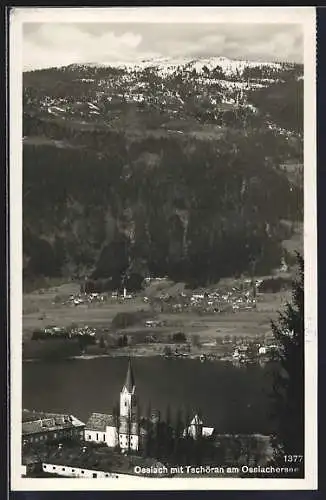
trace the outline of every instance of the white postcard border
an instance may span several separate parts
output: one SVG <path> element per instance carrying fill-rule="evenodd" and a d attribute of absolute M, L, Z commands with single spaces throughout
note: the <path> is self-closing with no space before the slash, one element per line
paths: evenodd
<path fill-rule="evenodd" d="M 192 7 L 184 7 L 110 8 L 28 8 L 12 8 L 10 18 L 9 47 L 10 65 L 9 69 L 10 85 L 10 233 L 10 328 L 11 370 L 10 374 L 11 396 L 11 489 L 16 491 L 131 490 L 312 490 L 317 488 L 317 261 L 316 168 L 316 13 L 314 7 Z M 21 421 L 22 399 L 22 26 L 24 22 L 106 22 L 215 23 L 301 23 L 304 29 L 304 246 L 305 268 L 305 433 L 305 479 L 232 479 L 222 478 L 154 479 L 140 478 L 109 481 L 108 479 L 51 479 L 21 477 Z"/>

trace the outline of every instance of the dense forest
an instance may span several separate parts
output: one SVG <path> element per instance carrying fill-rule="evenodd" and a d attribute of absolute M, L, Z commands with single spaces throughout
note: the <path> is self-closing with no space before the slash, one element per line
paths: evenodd
<path fill-rule="evenodd" d="M 24 75 L 24 103 L 23 194 L 24 277 L 26 282 L 38 276 L 110 278 L 114 289 L 130 275 L 167 275 L 178 281 L 184 281 L 194 286 L 218 281 L 222 276 L 233 276 L 253 272 L 264 274 L 279 266 L 282 258 L 291 259 L 282 246 L 282 241 L 292 237 L 294 222 L 303 220 L 303 197 L 302 182 L 294 182 L 282 165 L 302 163 L 302 101 L 303 83 L 293 71 L 285 79 L 248 91 L 241 106 L 210 100 L 208 91 L 201 90 L 201 98 L 184 99 L 171 116 L 172 105 L 166 102 L 166 91 L 159 102 L 150 103 L 158 83 L 148 70 L 142 77 L 149 85 L 145 102 L 134 103 L 124 97 L 113 100 L 112 80 L 120 90 L 121 70 L 110 72 L 110 100 L 99 94 L 97 84 L 93 79 L 86 93 L 88 110 L 80 111 L 76 70 L 66 69 L 58 85 L 58 70 L 45 70 Z M 186 85 L 196 86 L 196 77 L 182 81 L 175 75 L 167 80 L 180 96 L 180 88 Z M 87 77 L 94 76 L 95 69 L 87 69 Z M 64 90 L 75 96 L 67 101 Z M 44 98 L 50 102 L 45 109 Z M 89 101 L 95 110 L 92 115 Z"/>

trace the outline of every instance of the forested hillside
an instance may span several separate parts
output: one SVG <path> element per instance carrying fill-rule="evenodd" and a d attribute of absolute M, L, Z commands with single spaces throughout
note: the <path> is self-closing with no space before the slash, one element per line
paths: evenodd
<path fill-rule="evenodd" d="M 185 281 L 193 285 L 215 282 L 222 276 L 232 276 L 245 272 L 267 273 L 279 266 L 283 256 L 290 263 L 291 259 L 282 246 L 282 241 L 291 239 L 294 223 L 303 219 L 302 164 L 302 126 L 303 90 L 302 68 L 294 65 L 248 66 L 228 72 L 221 67 L 187 65 L 164 72 L 158 67 L 132 68 L 114 68 L 90 66 L 75 66 L 24 73 L 24 147 L 23 152 L 24 198 L 24 276 L 27 281 L 39 276 L 112 278 L 112 287 L 118 286 L 124 276 L 132 274 L 168 275 L 175 280 Z M 288 165 L 296 165 L 294 173 L 289 174 Z"/>

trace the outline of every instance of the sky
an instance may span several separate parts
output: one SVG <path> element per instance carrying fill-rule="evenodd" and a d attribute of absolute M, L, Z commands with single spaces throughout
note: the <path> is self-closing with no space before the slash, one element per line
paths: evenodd
<path fill-rule="evenodd" d="M 143 23 L 139 22 L 119 23 L 77 23 L 63 22 L 59 23 L 47 22 L 24 22 L 23 27 L 23 70 L 31 70 L 56 66 L 62 66 L 74 63 L 95 63 L 134 62 L 152 58 L 190 58 L 218 56 L 256 61 L 266 61 L 303 62 L 303 38 L 302 25 L 298 24 L 225 23 L 221 24 L 195 23 Z"/>

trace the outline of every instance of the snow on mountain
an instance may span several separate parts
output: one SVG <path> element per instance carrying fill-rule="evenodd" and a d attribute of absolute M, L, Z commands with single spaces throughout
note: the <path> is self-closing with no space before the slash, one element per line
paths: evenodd
<path fill-rule="evenodd" d="M 272 62 L 263 62 L 240 60 L 234 60 L 223 57 L 215 57 L 211 58 L 208 58 L 191 61 L 189 65 L 191 69 L 195 69 L 198 73 L 202 72 L 205 66 L 210 70 L 220 66 L 226 75 L 236 73 L 238 70 L 241 74 L 246 67 L 255 67 L 268 66 L 276 69 L 281 68 L 281 64 Z"/>
<path fill-rule="evenodd" d="M 235 60 L 224 57 L 211 57 L 207 58 L 200 58 L 196 59 L 186 58 L 161 58 L 133 61 L 115 61 L 99 63 L 91 63 L 87 66 L 101 67 L 110 66 L 128 70 L 141 71 L 147 68 L 155 68 L 159 73 L 164 74 L 172 73 L 179 68 L 185 70 L 192 71 L 195 69 L 197 73 L 202 73 L 204 68 L 206 67 L 210 70 L 220 66 L 226 75 L 231 75 L 237 73 L 237 70 L 241 74 L 246 67 L 255 67 L 268 66 L 272 68 L 278 69 L 282 67 L 282 63 L 276 62 L 268 62 L 241 60 Z"/>

